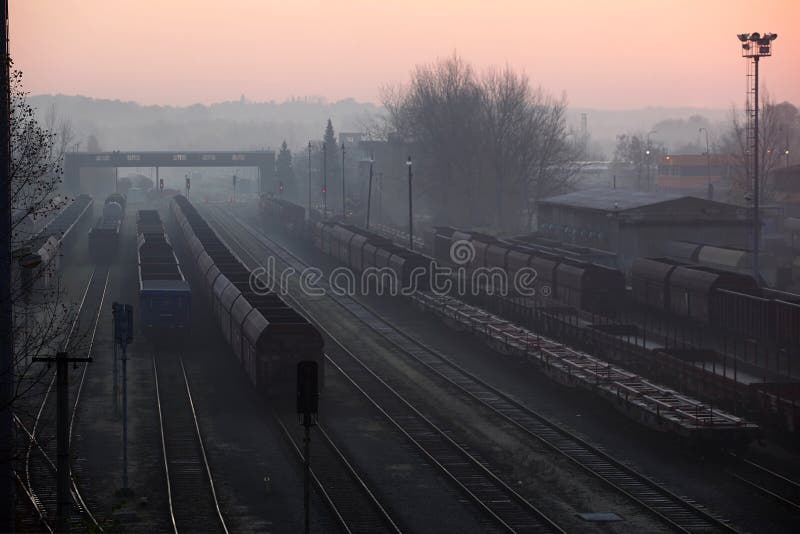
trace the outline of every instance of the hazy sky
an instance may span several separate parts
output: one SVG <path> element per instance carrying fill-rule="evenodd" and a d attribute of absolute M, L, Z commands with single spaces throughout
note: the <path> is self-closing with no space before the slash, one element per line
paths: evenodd
<path fill-rule="evenodd" d="M 479 68 L 507 63 L 527 73 L 533 82 L 558 95 L 564 90 L 572 107 L 614 108 L 653 106 L 689 106 L 726 107 L 744 100 L 745 67 L 736 33 L 757 31 L 778 33 L 773 56 L 761 61 L 762 84 L 775 98 L 800 104 L 800 0 L 552 0 L 548 1 L 458 0 L 325 0 L 10 0 L 11 50 L 17 66 L 24 71 L 26 88 L 33 93 L 60 93 L 138 101 L 149 104 L 186 104 L 239 99 L 281 101 L 292 96 L 323 96 L 332 101 L 347 97 L 378 102 L 382 85 L 405 81 L 414 64 L 431 62 L 455 51 Z"/>

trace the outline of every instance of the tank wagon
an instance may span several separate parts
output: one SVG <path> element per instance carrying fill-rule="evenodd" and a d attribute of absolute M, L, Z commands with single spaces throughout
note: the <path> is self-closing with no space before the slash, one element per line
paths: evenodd
<path fill-rule="evenodd" d="M 171 245 L 165 233 L 157 210 L 140 210 L 137 215 L 137 233 L 139 289 L 139 323 L 144 330 L 181 328 L 189 326 L 191 317 L 191 290 Z"/>
<path fill-rule="evenodd" d="M 254 288 L 251 284 L 251 273 L 220 239 L 189 201 L 181 195 L 176 195 L 170 202 L 170 208 L 182 240 L 186 243 L 192 264 L 196 266 L 196 273 L 204 293 L 209 299 L 214 318 L 249 379 L 256 389 L 268 395 L 281 395 L 294 390 L 297 362 L 310 360 L 318 362 L 322 384 L 324 374 L 323 340 L 318 330 L 273 292 Z"/>
<path fill-rule="evenodd" d="M 63 247 L 69 246 L 75 242 L 78 234 L 82 235 L 92 218 L 93 210 L 93 199 L 87 195 L 80 195 L 67 205 L 35 236 L 30 240 L 22 243 L 22 249 L 15 252 L 21 262 L 25 262 L 25 256 L 35 260 L 36 266 L 32 268 L 20 268 L 20 263 L 14 261 L 13 266 L 14 271 L 19 270 L 19 278 L 24 288 L 48 289 L 52 286 L 60 268 L 60 255 Z"/>

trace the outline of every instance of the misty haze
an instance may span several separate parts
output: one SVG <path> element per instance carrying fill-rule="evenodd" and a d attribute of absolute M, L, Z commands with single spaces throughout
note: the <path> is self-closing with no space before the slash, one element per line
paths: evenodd
<path fill-rule="evenodd" d="M 800 37 L 800 6 L 788 0 L 642 3 L 629 0 L 602 2 L 342 2 L 332 3 L 93 0 L 42 1 L 2 0 L 4 29 L 0 213 L 0 532 L 534 533 L 796 532 L 800 514 Z"/>

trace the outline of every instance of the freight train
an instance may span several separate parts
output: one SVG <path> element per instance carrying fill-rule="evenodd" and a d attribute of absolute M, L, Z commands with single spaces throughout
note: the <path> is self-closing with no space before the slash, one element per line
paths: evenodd
<path fill-rule="evenodd" d="M 220 239 L 189 201 L 181 195 L 176 195 L 170 202 L 170 209 L 177 226 L 179 235 L 188 248 L 191 262 L 196 267 L 195 272 L 209 301 L 214 318 L 254 387 L 267 395 L 284 395 L 295 386 L 296 366 L 301 361 L 314 361 L 318 363 L 320 385 L 324 380 L 324 366 L 323 340 L 319 331 L 276 294 L 266 290 L 256 290 L 251 284 L 251 273 Z"/>
<path fill-rule="evenodd" d="M 116 254 L 122 222 L 124 218 L 126 201 L 124 196 L 115 193 L 108 196 L 103 206 L 102 213 L 89 233 L 89 252 L 94 261 L 98 263 L 109 262 Z"/>
<path fill-rule="evenodd" d="M 451 267 L 468 294 L 486 294 L 487 277 L 477 279 L 473 275 L 478 268 L 503 270 L 510 281 L 521 268 L 531 268 L 535 277 L 527 294 L 516 293 L 510 283 L 505 296 L 497 292 L 491 297 L 498 308 L 515 316 L 523 316 L 537 306 L 562 306 L 597 314 L 613 316 L 625 306 L 643 305 L 657 313 L 700 326 L 710 326 L 722 332 L 748 337 L 775 347 L 795 351 L 800 345 L 800 296 L 759 288 L 751 276 L 717 268 L 663 258 L 636 260 L 632 272 L 632 290 L 627 290 L 624 274 L 615 268 L 580 259 L 585 254 L 527 240 L 504 240 L 476 232 L 468 232 L 449 227 L 434 227 L 426 236 L 427 249 L 436 265 Z M 313 238 L 316 247 L 357 270 L 369 267 L 388 267 L 394 270 L 398 280 L 408 281 L 409 267 L 429 268 L 432 258 L 394 245 L 389 239 L 359 228 L 335 222 L 317 220 L 306 224 L 305 234 Z M 301 207 L 264 196 L 260 205 L 264 218 L 296 234 L 305 210 Z M 282 216 L 291 212 L 291 227 Z M 412 260 L 401 260 L 409 254 Z"/>
<path fill-rule="evenodd" d="M 743 335 L 752 339 L 763 340 L 776 346 L 796 350 L 800 345 L 800 295 L 784 293 L 759 288 L 751 276 L 694 264 L 687 264 L 667 258 L 639 258 L 633 262 L 631 280 L 633 300 L 654 309 L 666 312 L 674 316 L 709 325 L 726 332 Z"/>
<path fill-rule="evenodd" d="M 52 288 L 59 272 L 62 249 L 75 241 L 78 233 L 82 235 L 92 218 L 93 212 L 93 199 L 87 195 L 79 195 L 65 206 L 47 225 L 30 240 L 21 240 L 20 249 L 13 251 L 18 260 L 12 263 L 12 279 L 20 281 L 21 287 L 27 291 L 34 289 L 48 289 Z"/>
<path fill-rule="evenodd" d="M 158 210 L 140 210 L 137 214 L 137 241 L 139 296 L 139 323 L 144 330 L 182 328 L 189 326 L 191 318 L 191 290 L 171 245 L 165 234 Z"/>

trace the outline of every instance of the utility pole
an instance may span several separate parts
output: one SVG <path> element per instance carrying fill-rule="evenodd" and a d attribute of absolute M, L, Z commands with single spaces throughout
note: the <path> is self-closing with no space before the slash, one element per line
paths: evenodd
<path fill-rule="evenodd" d="M 369 164 L 369 175 L 368 196 L 368 200 L 366 218 L 366 228 L 368 231 L 370 221 L 371 199 L 372 189 L 373 175 L 374 153 L 373 151 L 370 156 Z"/>
<path fill-rule="evenodd" d="M 342 216 L 344 222 L 347 216 L 346 209 L 345 181 L 345 145 L 343 142 L 341 147 L 342 155 Z"/>
<path fill-rule="evenodd" d="M 309 221 L 311 216 L 312 202 L 312 176 L 311 161 L 312 145 L 310 140 L 308 146 L 308 215 Z"/>
<path fill-rule="evenodd" d="M 705 131 L 706 147 L 707 171 L 707 190 L 708 200 L 713 200 L 713 187 L 711 181 L 711 175 L 710 154 L 709 141 L 707 128 L 703 127 L 699 127 L 699 131 Z"/>
<path fill-rule="evenodd" d="M 327 148 L 326 143 L 323 142 L 322 149 L 323 147 L 323 187 L 322 191 L 323 195 L 323 219 L 327 219 Z"/>
<path fill-rule="evenodd" d="M 56 388 L 57 432 L 57 496 L 56 533 L 69 533 L 70 527 L 69 521 L 72 504 L 70 477 L 69 421 L 70 408 L 69 395 L 69 363 L 92 362 L 92 357 L 69 357 L 66 352 L 58 352 L 55 357 L 34 357 L 31 361 L 36 362 L 56 363 Z"/>
<path fill-rule="evenodd" d="M 0 213 L 0 531 L 11 533 L 14 529 L 15 492 L 13 459 L 14 455 L 13 400 L 14 390 L 14 363 L 11 288 L 11 192 L 10 102 L 9 54 L 8 41 L 8 0 L 1 0 L 2 12 L 2 26 L 0 30 L 2 73 L 0 104 L 0 197 L 1 206 Z"/>
<path fill-rule="evenodd" d="M 413 215 L 412 192 L 412 179 L 413 175 L 412 168 L 412 161 L 410 155 L 409 155 L 406 163 L 408 168 L 408 194 L 409 224 L 408 222 L 409 230 L 409 249 L 413 251 Z"/>

